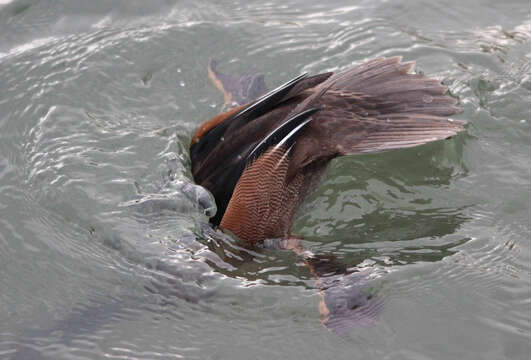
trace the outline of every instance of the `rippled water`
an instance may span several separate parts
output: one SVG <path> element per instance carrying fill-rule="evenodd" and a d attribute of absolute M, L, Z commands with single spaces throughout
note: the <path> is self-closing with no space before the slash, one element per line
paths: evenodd
<path fill-rule="evenodd" d="M 346 359 L 528 359 L 531 352 L 531 244 L 529 240 L 531 209 L 531 6 L 529 1 L 254 1 L 76 1 L 0 0 L 0 337 L 1 359 L 168 359 L 177 358 L 226 359 L 323 358 Z M 300 208 L 294 228 L 306 247 L 317 255 L 333 255 L 363 276 L 360 285 L 379 300 L 381 308 L 341 337 L 320 325 L 319 292 L 313 276 L 294 253 L 271 249 L 245 252 L 232 239 L 216 240 L 205 224 L 209 198 L 191 182 L 187 149 L 193 130 L 223 107 L 223 98 L 208 80 L 206 66 L 212 56 L 225 72 L 242 73 L 253 69 L 263 73 L 270 88 L 304 71 L 339 70 L 378 56 L 398 56 L 417 61 L 417 70 L 442 80 L 464 110 L 458 117 L 469 120 L 468 132 L 448 141 L 390 153 L 335 159 L 320 189 Z"/>

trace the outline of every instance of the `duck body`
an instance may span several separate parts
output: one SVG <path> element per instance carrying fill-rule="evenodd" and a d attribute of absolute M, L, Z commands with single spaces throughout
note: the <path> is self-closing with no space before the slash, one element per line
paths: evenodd
<path fill-rule="evenodd" d="M 312 76 L 301 75 L 253 101 L 238 106 L 207 121 L 196 132 L 189 147 L 194 180 L 214 194 L 218 212 L 210 219 L 213 224 L 231 232 L 249 244 L 256 244 L 268 238 L 284 238 L 290 236 L 290 230 L 297 207 L 317 186 L 320 178 L 330 160 L 339 156 L 379 152 L 411 147 L 450 137 L 463 130 L 465 122 L 448 118 L 458 111 L 455 99 L 445 95 L 446 89 L 437 80 L 410 73 L 414 64 L 396 57 L 376 59 L 340 73 L 325 73 Z"/>

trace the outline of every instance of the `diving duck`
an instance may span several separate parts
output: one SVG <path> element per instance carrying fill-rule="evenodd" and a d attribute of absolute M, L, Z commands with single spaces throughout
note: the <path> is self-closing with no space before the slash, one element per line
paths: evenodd
<path fill-rule="evenodd" d="M 388 151 L 412 147 L 448 138 L 463 130 L 465 122 L 448 118 L 458 111 L 455 99 L 446 95 L 446 89 L 438 80 L 411 73 L 414 62 L 402 62 L 400 57 L 376 59 L 338 73 L 327 72 L 312 76 L 303 74 L 251 101 L 243 103 L 248 96 L 234 97 L 235 91 L 226 88 L 231 84 L 230 79 L 220 77 L 212 63 L 208 71 L 217 87 L 224 91 L 226 103 L 233 101 L 240 104 L 203 123 L 193 136 L 190 147 L 192 174 L 195 182 L 213 193 L 217 207 L 217 213 L 209 219 L 212 224 L 235 235 L 249 245 L 256 245 L 270 238 L 288 238 L 297 207 L 316 187 L 329 162 L 335 157 Z M 264 78 L 249 76 L 246 81 L 255 84 L 250 89 L 262 89 L 256 96 L 265 91 Z"/>

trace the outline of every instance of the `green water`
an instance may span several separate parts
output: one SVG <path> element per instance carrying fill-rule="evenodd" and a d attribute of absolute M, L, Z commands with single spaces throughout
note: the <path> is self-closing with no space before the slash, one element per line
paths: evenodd
<path fill-rule="evenodd" d="M 0 0 L 0 359 L 14 359 L 514 359 L 529 359 L 531 352 L 531 72 L 531 3 L 527 1 L 229 1 L 76 1 Z M 312 73 L 341 70 L 379 56 L 398 56 L 417 61 L 417 70 L 444 82 L 463 110 L 457 117 L 468 121 L 467 132 L 452 139 L 402 151 L 333 160 L 321 186 L 299 210 L 294 229 L 308 249 L 319 255 L 332 255 L 364 274 L 364 284 L 383 306 L 372 318 L 357 323 L 342 337 L 321 326 L 318 308 L 320 297 L 311 273 L 293 253 L 268 249 L 239 260 L 232 244 L 216 249 L 205 226 L 204 193 L 193 186 L 189 170 L 188 146 L 193 130 L 223 107 L 223 97 L 208 80 L 206 66 L 213 56 L 224 72 L 241 73 L 253 69 L 263 73 L 270 89 L 304 71 Z"/>

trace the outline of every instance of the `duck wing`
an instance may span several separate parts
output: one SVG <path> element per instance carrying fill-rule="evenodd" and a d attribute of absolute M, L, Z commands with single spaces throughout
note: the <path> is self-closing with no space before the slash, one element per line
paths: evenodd
<path fill-rule="evenodd" d="M 224 213 L 233 192 L 234 188 L 246 165 L 246 159 L 250 152 L 285 120 L 290 112 L 296 105 L 301 97 L 307 96 L 304 92 L 330 77 L 331 72 L 310 77 L 303 74 L 280 86 L 252 102 L 219 115 L 202 125 L 193 137 L 190 149 L 190 156 L 192 164 L 192 173 L 195 181 L 209 190 L 214 195 L 218 211 L 211 221 L 214 225 L 218 225 Z"/>
<path fill-rule="evenodd" d="M 244 169 L 239 177 L 219 227 L 230 231 L 246 242 L 252 244 L 263 241 L 267 238 L 286 236 L 285 230 L 290 228 L 299 190 L 302 183 L 302 176 L 288 182 L 286 177 L 290 164 L 291 151 L 302 131 L 312 120 L 312 115 L 316 113 L 319 109 L 311 108 L 289 118 L 270 133 L 252 149 L 244 162 Z"/>

